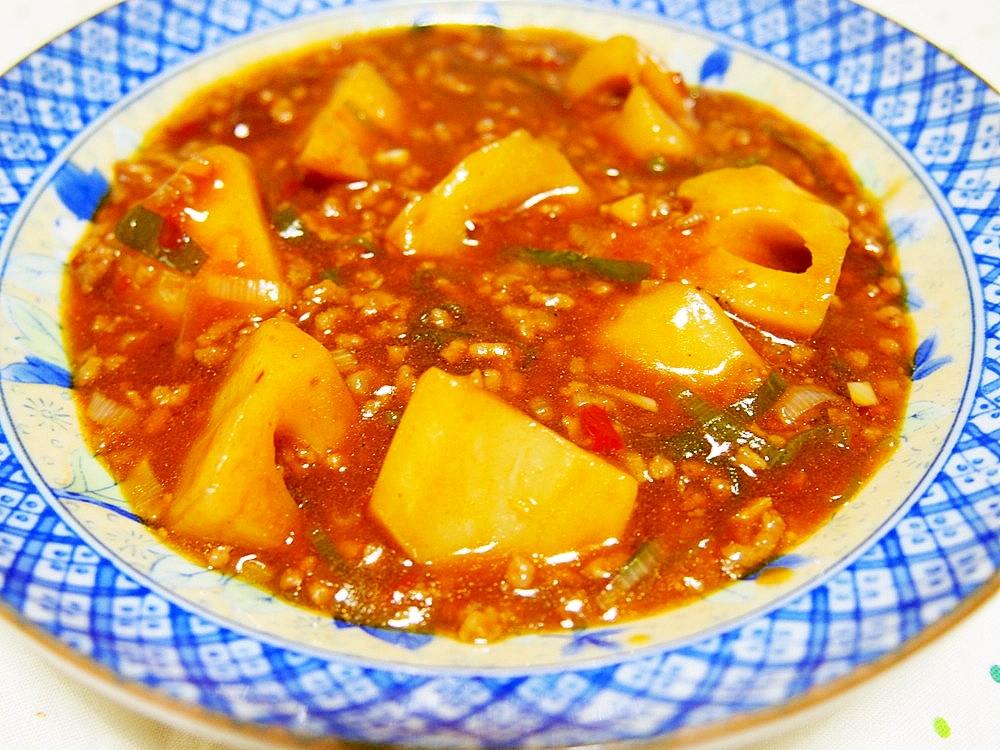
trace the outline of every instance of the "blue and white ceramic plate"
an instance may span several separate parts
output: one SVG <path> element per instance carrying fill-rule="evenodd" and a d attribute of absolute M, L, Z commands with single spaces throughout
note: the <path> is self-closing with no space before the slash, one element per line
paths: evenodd
<path fill-rule="evenodd" d="M 115 685 L 152 712 L 277 742 L 321 738 L 427 746 L 563 746 L 635 740 L 698 740 L 765 723 L 842 689 L 926 641 L 997 586 L 1000 563 L 1000 234 L 1000 96 L 949 57 L 903 29 L 848 2 L 753 2 L 749 0 L 421 2 L 314 0 L 131 0 L 83 24 L 29 57 L 0 80 L 0 608 L 102 685 Z M 61 267 L 108 183 L 109 166 L 132 152 L 145 131 L 198 87 L 264 57 L 322 38 L 371 28 L 443 21 L 565 28 L 600 38 L 619 32 L 634 34 L 693 82 L 743 92 L 790 113 L 841 148 L 871 190 L 882 199 L 899 247 L 919 336 L 913 390 L 900 449 L 874 480 L 817 535 L 758 575 L 688 607 L 631 624 L 514 639 L 485 647 L 393 631 L 351 626 L 293 608 L 239 582 L 198 568 L 161 545 L 136 519 L 81 439 L 59 325 Z"/>

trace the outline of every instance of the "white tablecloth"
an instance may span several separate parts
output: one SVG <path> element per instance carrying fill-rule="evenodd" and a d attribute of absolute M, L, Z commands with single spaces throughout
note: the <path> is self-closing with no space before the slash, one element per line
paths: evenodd
<path fill-rule="evenodd" d="M 881 674 L 856 687 L 810 716 L 805 724 L 755 746 L 772 750 L 808 750 L 848 747 L 852 750 L 932 749 L 971 750 L 1000 747 L 1000 594 L 993 598 L 937 640 Z M 0 748 L 15 750 L 221 750 L 226 746 L 174 729 L 126 709 L 75 681 L 42 657 L 35 643 L 0 617 Z M 938 44 L 995 85 L 1000 84 L 1000 0 L 867 0 L 863 3 Z M 0 5 L 0 72 L 74 24 L 113 4 L 107 0 L 1 0 Z"/>

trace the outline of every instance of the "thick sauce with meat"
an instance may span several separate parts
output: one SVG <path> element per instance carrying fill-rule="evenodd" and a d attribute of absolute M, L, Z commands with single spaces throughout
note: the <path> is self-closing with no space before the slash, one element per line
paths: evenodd
<path fill-rule="evenodd" d="M 835 149 L 779 113 L 733 94 L 689 88 L 627 39 L 596 43 L 563 33 L 444 27 L 390 31 L 351 38 L 260 66 L 199 93 L 151 133 L 136 156 L 116 166 L 112 189 L 68 267 L 64 311 L 75 389 L 90 441 L 150 527 L 190 557 L 340 619 L 485 641 L 525 632 L 598 625 L 678 606 L 753 572 L 813 532 L 878 468 L 895 441 L 909 389 L 914 337 L 892 244 L 877 207 Z M 462 548 L 450 535 L 482 519 L 454 489 L 482 475 L 493 489 L 474 503 L 524 504 L 525 533 L 508 539 L 499 515 L 485 521 L 488 544 Z M 532 528 L 531 515 L 570 464 L 578 474 L 551 500 L 552 514 Z M 438 394 L 452 388 L 471 411 L 498 415 L 462 421 Z M 565 458 L 521 481 L 518 465 L 550 453 Z M 606 503 L 587 492 L 606 480 L 618 499 Z M 761 299 L 758 295 L 769 272 L 783 280 Z M 213 485 L 216 468 L 244 491 Z M 585 517 L 597 535 L 576 543 Z M 424 390 L 425 405 L 406 416 L 412 398 Z M 290 327 L 309 335 L 323 350 L 299 342 Z M 540 441 L 526 456 L 518 432 Z M 411 478 L 410 456 L 431 478 Z"/>

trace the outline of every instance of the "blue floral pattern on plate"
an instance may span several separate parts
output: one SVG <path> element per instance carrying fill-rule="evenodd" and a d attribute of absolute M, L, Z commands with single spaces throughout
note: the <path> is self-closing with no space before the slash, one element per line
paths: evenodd
<path fill-rule="evenodd" d="M 710 731 L 756 712 L 773 711 L 894 654 L 995 579 L 1000 561 L 1000 342 L 1000 220 L 1000 97 L 943 53 L 890 22 L 849 2 L 834 0 L 666 0 L 662 2 L 582 0 L 574 6 L 667 25 L 700 38 L 688 78 L 728 86 L 740 55 L 754 57 L 830 94 L 893 144 L 937 201 L 968 258 L 972 340 L 967 368 L 938 329 L 924 329 L 914 364 L 914 380 L 968 379 L 969 391 L 955 404 L 916 400 L 910 410 L 915 431 L 932 422 L 956 420 L 912 497 L 828 573 L 762 609 L 691 638 L 644 648 L 626 627 L 552 635 L 552 648 L 568 662 L 472 669 L 459 664 L 403 667 L 362 652 L 347 654 L 286 642 L 173 595 L 163 580 L 228 590 L 235 608 L 245 612 L 268 606 L 266 594 L 245 591 L 147 544 L 147 535 L 111 487 L 81 458 L 47 468 L 34 459 L 36 442 L 66 441 L 71 431 L 68 369 L 56 319 L 38 299 L 41 290 L 58 289 L 59 253 L 12 254 L 25 217 L 51 197 L 62 211 L 51 232 L 69 243 L 108 185 L 102 174 L 62 156 L 78 137 L 132 96 L 142 96 L 192 60 L 230 42 L 333 12 L 383 13 L 392 2 L 319 0 L 132 0 L 84 23 L 19 64 L 0 80 L 0 287 L 4 337 L 0 344 L 0 602 L 35 631 L 86 658 L 106 675 L 140 687 L 153 700 L 245 729 L 260 726 L 301 736 L 432 746 L 576 745 Z M 512 3 L 436 3 L 430 12 L 413 5 L 410 20 L 421 23 L 450 18 L 503 24 Z M 435 645 L 432 637 L 366 629 L 363 636 L 400 652 L 423 653 Z M 892 225 L 899 243 L 924 235 L 922 216 L 908 216 Z M 95 539 L 77 507 L 107 519 L 107 538 Z M 808 569 L 814 559 L 799 551 L 772 564 L 796 571 Z M 934 302 L 934 290 L 915 289 L 909 294 L 914 311 Z M 330 630 L 361 630 L 330 622 Z M 141 561 L 144 573 L 123 560 Z"/>

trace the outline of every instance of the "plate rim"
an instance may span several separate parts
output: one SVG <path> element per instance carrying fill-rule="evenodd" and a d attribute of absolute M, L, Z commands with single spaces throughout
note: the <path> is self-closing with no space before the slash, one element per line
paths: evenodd
<path fill-rule="evenodd" d="M 988 581 L 963 598 L 952 612 L 944 615 L 930 625 L 924 627 L 893 651 L 872 662 L 861 665 L 847 674 L 821 686 L 815 687 L 768 711 L 783 711 L 785 707 L 797 701 L 805 700 L 816 691 L 822 691 L 847 681 L 845 689 L 868 678 L 867 676 L 850 679 L 858 673 L 886 661 L 888 666 L 899 661 L 949 629 L 975 609 L 1000 586 L 1000 573 L 994 573 Z M 725 38 L 732 44 L 742 45 L 748 51 L 771 64 L 786 66 L 789 72 L 830 96 L 838 97 L 846 107 L 852 108 L 852 112 L 870 128 L 877 125 L 880 137 L 920 176 L 923 187 L 934 192 L 936 206 L 953 208 L 938 184 L 931 179 L 925 167 L 919 163 L 913 155 L 869 114 L 845 97 L 817 79 L 811 77 L 803 70 L 775 57 L 763 49 L 724 36 L 723 32 L 708 32 L 709 34 Z M 921 489 L 926 489 L 933 481 L 933 475 L 938 473 L 960 439 L 973 409 L 975 398 L 981 387 L 980 379 L 984 360 L 982 354 L 986 341 L 985 316 L 982 303 L 982 287 L 975 287 L 976 294 L 970 295 L 974 302 L 973 345 L 980 348 L 972 358 L 973 370 L 965 375 L 969 380 L 962 399 L 962 409 L 956 413 L 952 427 L 949 431 L 949 441 L 921 481 Z M 31 202 L 34 194 L 68 158 L 67 153 L 77 146 L 91 128 L 97 127 L 98 120 L 109 116 L 110 110 L 123 106 L 136 95 L 140 88 L 129 92 L 104 110 L 99 117 L 89 122 L 69 140 L 47 164 L 45 170 L 39 174 L 31 190 L 21 201 L 17 211 L 3 234 L 4 244 L 10 240 L 10 228 L 19 229 L 18 217 Z M 170 67 L 152 76 L 140 87 L 152 89 L 161 84 L 163 74 L 178 75 L 184 67 L 196 64 L 201 57 L 207 54 L 216 54 L 232 43 L 246 43 L 250 35 L 237 34 L 219 46 L 215 46 L 210 49 L 202 48 L 185 60 L 182 64 Z M 975 253 L 954 212 L 950 211 L 941 217 L 947 219 L 948 228 L 963 249 L 963 267 L 975 264 Z M 878 529 L 873 537 L 881 538 L 899 523 L 911 506 L 919 501 L 919 493 L 915 490 L 911 499 Z M 80 28 L 76 26 L 24 58 L 3 74 L 4 77 L 41 51 Z M 863 544 L 864 549 L 858 551 L 847 560 L 837 564 L 839 568 L 847 568 L 871 546 L 871 540 Z M 617 3 L 596 3 L 595 2 L 560 2 L 568 7 L 585 6 L 618 7 Z M 920 39 L 938 54 L 952 57 L 910 30 L 900 26 L 909 35 Z M 968 75 L 994 89 L 973 71 L 959 62 L 955 61 Z M 91 20 L 120 9 L 129 3 L 123 3 L 95 15 Z M 691 25 L 663 15 L 658 15 L 661 20 L 677 25 Z M 774 607 L 781 607 L 804 592 L 796 591 Z M 583 671 L 589 667 L 584 663 L 574 663 L 569 667 L 573 671 Z M 61 647 L 69 648 L 48 631 L 40 630 L 45 636 L 54 640 Z M 239 626 L 227 623 L 227 627 L 231 627 L 242 633 L 247 632 L 254 637 L 260 636 Z M 0 613 L 9 616 L 7 600 L 0 600 Z M 10 434 L 6 431 L 7 416 L 5 408 L 3 417 L 5 436 L 10 441 Z M 612 658 L 611 661 L 626 661 L 635 657 L 630 652 L 621 659 Z M 862 10 L 879 18 L 886 19 L 875 11 L 866 8 Z M 271 29 L 257 29 L 252 35 L 267 34 Z M 296 22 L 306 22 L 308 14 L 296 16 Z M 141 688 L 161 697 L 150 687 L 142 683 Z M 967 274 L 968 282 L 980 278 L 977 274 Z M 375 662 L 372 666 L 377 669 L 385 667 L 381 662 Z M 4 253 L 3 269 L 9 260 L 9 254 Z M 692 27 L 705 36 L 706 30 L 699 27 Z M 380 5 L 380 0 L 374 0 L 366 5 Z M 678 647 L 672 644 L 668 649 L 660 649 L 664 651 L 674 650 Z M 286 648 L 284 644 L 275 643 L 276 648 Z M 80 537 L 87 539 L 87 533 L 84 529 Z M 320 12 L 333 11 L 333 8 L 323 8 Z M 37 477 L 32 477 L 36 486 L 40 483 Z M 33 630 L 39 627 L 33 623 L 28 625 Z M 755 612 L 750 619 L 756 618 L 761 612 Z M 728 721 L 737 720 L 741 716 L 735 716 Z M 549 671 L 560 667 L 544 668 Z M 817 703 L 827 699 L 820 697 Z M 65 523 L 66 518 L 59 514 Z M 828 580 L 828 575 L 821 580 Z M 85 661 L 89 659 L 80 655 Z M 182 708 L 188 705 L 181 703 Z M 501 0 L 498 5 L 505 4 Z M 846 3 L 853 6 L 853 2 Z"/>

